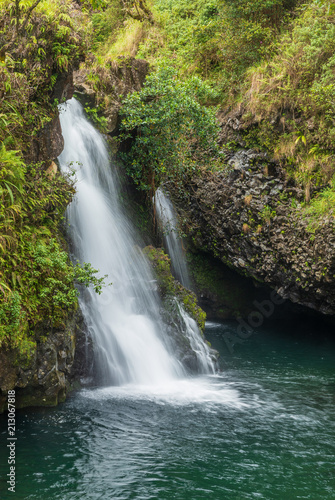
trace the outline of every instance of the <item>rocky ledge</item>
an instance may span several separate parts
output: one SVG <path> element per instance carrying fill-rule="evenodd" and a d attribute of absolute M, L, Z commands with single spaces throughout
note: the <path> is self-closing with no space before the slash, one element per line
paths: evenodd
<path fill-rule="evenodd" d="M 276 290 L 281 297 L 328 315 L 335 315 L 335 217 L 325 217 L 313 224 L 313 220 L 307 214 L 303 206 L 303 193 L 296 187 L 275 162 L 271 161 L 266 155 L 250 150 L 240 150 L 231 154 L 224 172 L 209 173 L 201 177 L 192 179 L 181 194 L 177 192 L 171 193 L 182 220 L 187 221 L 184 228 L 191 238 L 195 247 L 203 251 L 207 251 L 235 270 L 259 283 L 265 284 Z"/>
<path fill-rule="evenodd" d="M 116 134 L 119 124 L 120 118 L 119 113 L 122 98 L 135 91 L 139 91 L 142 87 L 149 69 L 149 65 L 147 61 L 130 57 L 123 57 L 119 56 L 116 61 L 112 61 L 104 67 L 98 66 L 95 73 L 96 81 L 93 82 L 87 69 L 82 68 L 74 73 L 74 84 L 76 97 L 86 106 L 98 107 L 101 113 L 106 119 L 106 133 L 112 135 Z"/>
<path fill-rule="evenodd" d="M 86 371 L 88 364 L 83 362 L 84 350 L 82 346 L 85 342 L 84 326 L 81 314 L 77 311 L 67 322 L 63 329 L 56 329 L 50 333 L 46 328 L 41 327 L 41 335 L 34 351 L 29 357 L 23 356 L 15 349 L 8 350 L 0 349 L 0 414 L 6 409 L 6 404 L 8 391 L 15 389 L 16 397 L 16 409 L 28 406 L 54 406 L 65 400 L 67 394 L 81 377 L 87 375 L 83 371 L 83 365 Z"/>

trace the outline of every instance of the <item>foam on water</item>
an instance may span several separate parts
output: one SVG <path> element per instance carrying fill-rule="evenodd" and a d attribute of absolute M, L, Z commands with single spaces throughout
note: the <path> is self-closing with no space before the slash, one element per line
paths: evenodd
<path fill-rule="evenodd" d="M 176 405 L 191 405 L 198 404 L 202 405 L 206 404 L 225 405 L 240 408 L 250 407 L 250 403 L 244 402 L 241 397 L 239 391 L 230 384 L 224 381 L 219 377 L 214 376 L 212 377 L 198 377 L 185 379 L 181 379 L 176 382 L 157 385 L 147 385 L 129 384 L 118 387 L 108 387 L 92 390 L 85 390 L 81 392 L 82 396 L 87 398 L 101 400 L 145 400 L 163 404 Z"/>

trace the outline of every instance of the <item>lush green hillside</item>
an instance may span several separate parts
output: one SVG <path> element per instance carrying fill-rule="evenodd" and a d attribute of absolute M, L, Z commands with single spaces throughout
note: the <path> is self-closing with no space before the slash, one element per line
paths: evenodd
<path fill-rule="evenodd" d="M 103 67 L 107 68 L 120 56 L 134 56 L 148 59 L 153 70 L 168 66 L 176 69 L 178 80 L 186 82 L 196 75 L 212 88 L 211 99 L 207 99 L 207 104 L 214 103 L 226 110 L 239 111 L 240 133 L 246 145 L 271 154 L 305 191 L 306 203 L 313 197 L 310 214 L 332 209 L 334 164 L 334 20 L 334 2 L 318 0 L 305 3 L 293 0 L 221 1 L 152 0 L 145 3 L 114 1 L 100 4 L 103 8 L 92 15 L 94 63 L 90 63 L 92 71 L 91 78 L 97 89 L 103 89 L 104 79 Z M 147 107 L 142 120 L 150 119 L 151 110 Z M 211 157 L 210 163 L 218 168 L 218 157 Z M 317 196 L 318 188 L 326 188 L 324 194 Z M 125 113 L 130 112 L 128 103 Z"/>
<path fill-rule="evenodd" d="M 75 278 L 86 282 L 92 272 L 70 266 L 59 230 L 63 212 L 73 193 L 71 185 L 49 167 L 56 154 L 39 157 L 34 148 L 43 133 L 57 121 L 57 83 L 81 63 L 87 72 L 87 81 L 98 93 L 99 104 L 106 110 L 112 103 L 107 91 L 110 72 L 120 57 L 144 58 L 150 62 L 151 72 L 143 89 L 123 101 L 121 135 L 135 138 L 134 146 L 125 156 L 128 172 L 139 186 L 151 193 L 162 181 L 174 183 L 183 189 L 185 177 L 200 176 L 204 170 L 218 171 L 226 169 L 226 153 L 242 144 L 269 153 L 305 192 L 306 215 L 318 223 L 318 217 L 333 210 L 335 198 L 334 104 L 335 100 L 335 15 L 334 2 L 319 0 L 304 2 L 296 0 L 96 0 L 73 3 L 67 0 L 16 1 L 2 0 L 0 26 L 0 295 L 0 343 L 20 346 L 24 349 L 34 345 L 36 327 L 43 321 L 51 327 L 62 323 L 69 311 L 76 307 L 76 293 L 71 284 Z M 214 115 L 222 108 L 226 116 L 238 116 L 239 129 L 234 140 L 219 139 L 219 128 Z"/>
<path fill-rule="evenodd" d="M 89 266 L 83 269 L 70 264 L 60 229 L 65 209 L 74 192 L 72 184 L 56 173 L 55 166 L 50 164 L 58 147 L 41 150 L 40 145 L 44 134 L 48 135 L 57 122 L 58 114 L 57 107 L 58 101 L 54 96 L 55 84 L 78 63 L 85 53 L 85 38 L 83 14 L 68 1 L 51 1 L 41 1 L 34 9 L 35 2 L 18 2 L 2 1 L 0 25 L 0 256 L 0 347 L 18 347 L 21 353 L 33 353 L 36 345 L 36 331 L 43 323 L 45 332 L 62 325 L 70 311 L 77 307 L 77 293 L 73 285 L 74 280 L 87 283 L 92 273 Z"/>
<path fill-rule="evenodd" d="M 124 2 L 117 0 L 105 3 L 107 9 L 95 14 L 92 19 L 95 35 L 95 47 L 103 60 L 121 55 L 136 55 L 144 58 L 154 65 L 158 62 L 173 63 L 180 71 L 181 77 L 196 74 L 215 83 L 221 92 L 222 101 L 236 94 L 246 69 L 273 53 L 273 42 L 276 36 L 287 29 L 290 23 L 297 15 L 296 7 L 300 3 L 295 0 L 240 1 L 230 0 L 226 2 L 218 0 L 155 0 L 146 2 L 150 16 L 135 5 L 140 2 L 127 2 L 134 6 L 126 12 L 122 7 Z"/>

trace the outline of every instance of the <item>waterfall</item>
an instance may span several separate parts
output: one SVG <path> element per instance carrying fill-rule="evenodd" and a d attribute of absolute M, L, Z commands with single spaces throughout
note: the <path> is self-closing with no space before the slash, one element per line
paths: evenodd
<path fill-rule="evenodd" d="M 190 344 L 192 350 L 195 354 L 198 366 L 200 366 L 202 373 L 215 373 L 215 363 L 213 357 L 213 352 L 207 345 L 204 341 L 202 337 L 198 326 L 195 320 L 186 312 L 184 308 L 177 299 L 175 299 L 178 311 L 181 318 L 183 324 L 182 329 L 184 333 Z"/>
<path fill-rule="evenodd" d="M 191 288 L 185 255 L 183 249 L 176 214 L 172 203 L 168 197 L 161 188 L 158 188 L 155 194 L 154 201 L 158 222 L 163 234 L 164 243 L 171 260 L 171 265 L 174 275 L 185 288 Z M 189 315 L 179 301 L 176 298 L 176 305 L 182 320 L 182 329 L 189 342 L 191 347 L 197 358 L 198 363 L 204 373 L 215 373 L 215 368 L 213 358 L 210 350 L 203 340 L 197 324 Z"/>
<path fill-rule="evenodd" d="M 100 376 L 103 383 L 119 385 L 132 382 L 143 383 L 161 382 L 184 374 L 182 367 L 169 353 L 161 336 L 164 329 L 159 320 L 159 305 L 153 289 L 153 281 L 148 264 L 136 245 L 131 225 L 122 212 L 118 200 L 118 178 L 112 173 L 107 146 L 103 138 L 86 119 L 81 105 L 73 99 L 61 107 L 61 124 L 65 143 L 64 150 L 59 159 L 61 170 L 65 174 L 75 170 L 77 195 L 68 208 L 67 214 L 74 251 L 74 256 L 81 262 L 90 262 L 95 268 L 100 270 L 100 275 L 108 274 L 108 282 L 114 283 L 99 295 L 90 289 L 80 297 L 80 304 L 91 335 L 99 348 L 97 353 Z"/>
<path fill-rule="evenodd" d="M 65 176 L 74 173 L 76 180 L 76 196 L 67 209 L 67 217 L 73 250 L 73 258 L 82 262 L 90 262 L 94 268 L 99 269 L 99 275 L 108 275 L 108 280 L 112 285 L 104 289 L 102 294 L 98 295 L 90 288 L 80 293 L 80 305 L 87 325 L 96 347 L 96 366 L 99 371 L 100 381 L 106 385 L 121 385 L 131 383 L 148 385 L 164 383 L 177 378 L 185 377 L 186 372 L 182 364 L 173 353 L 174 348 L 168 334 L 168 328 L 161 316 L 159 299 L 149 265 L 138 246 L 138 237 L 119 203 L 118 196 L 120 185 L 116 170 L 111 164 L 107 146 L 104 139 L 86 119 L 82 107 L 74 98 L 60 107 L 60 117 L 64 140 L 64 150 L 59 158 L 61 170 Z"/>
<path fill-rule="evenodd" d="M 155 192 L 155 200 L 154 198 L 156 212 L 163 235 L 165 246 L 171 260 L 172 271 L 180 283 L 186 288 L 190 289 L 190 283 L 185 256 L 183 251 L 182 240 L 179 234 L 178 224 L 175 212 L 172 203 L 160 188 Z"/>

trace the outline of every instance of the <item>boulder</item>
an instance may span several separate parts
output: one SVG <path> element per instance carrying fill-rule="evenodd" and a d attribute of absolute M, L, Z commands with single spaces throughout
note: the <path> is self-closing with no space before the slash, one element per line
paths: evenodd
<path fill-rule="evenodd" d="M 64 400 L 71 389 L 80 383 L 80 379 L 88 376 L 90 364 L 87 359 L 83 346 L 86 342 L 85 328 L 82 317 L 80 312 L 76 312 L 67 322 L 63 329 L 47 330 L 41 326 L 39 333 L 39 339 L 36 344 L 36 348 L 28 355 L 20 353 L 17 349 L 0 348 L 0 414 L 6 409 L 8 390 L 15 390 L 16 402 L 16 409 L 29 406 L 55 406 Z M 76 350 L 76 343 L 79 348 Z"/>

